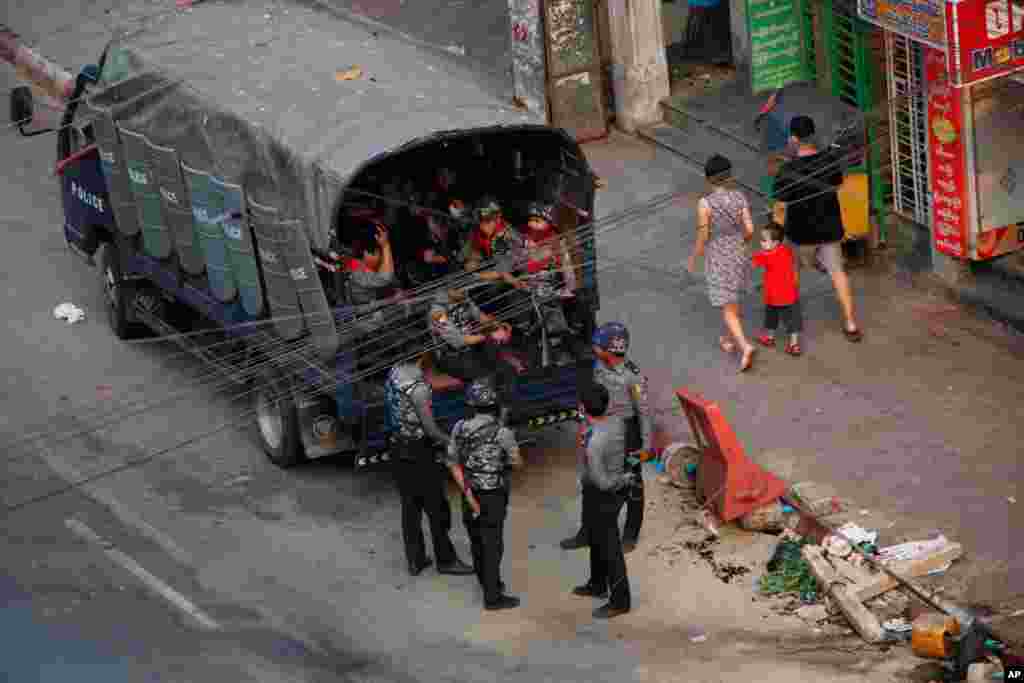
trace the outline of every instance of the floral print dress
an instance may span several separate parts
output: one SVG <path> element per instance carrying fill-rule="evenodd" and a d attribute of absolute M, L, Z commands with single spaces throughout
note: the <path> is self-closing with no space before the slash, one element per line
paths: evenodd
<path fill-rule="evenodd" d="M 710 236 L 705 248 L 705 266 L 708 296 L 713 307 L 721 307 L 727 304 L 739 303 L 741 291 L 746 288 L 750 273 L 750 265 L 745 242 L 743 212 L 750 207 L 743 192 L 722 188 L 717 188 L 700 200 L 706 204 L 710 212 Z"/>

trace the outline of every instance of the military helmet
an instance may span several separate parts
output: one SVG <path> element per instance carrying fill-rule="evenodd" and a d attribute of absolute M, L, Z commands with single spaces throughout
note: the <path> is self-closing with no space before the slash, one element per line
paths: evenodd
<path fill-rule="evenodd" d="M 485 407 L 497 405 L 497 395 L 491 380 L 486 378 L 480 378 L 471 382 L 466 392 L 466 400 L 467 404 L 473 407 Z"/>
<path fill-rule="evenodd" d="M 595 331 L 592 340 L 593 345 L 611 353 L 619 355 L 624 355 L 628 352 L 630 338 L 628 330 L 625 325 L 619 322 L 609 322 L 601 325 Z"/>
<path fill-rule="evenodd" d="M 527 208 L 527 219 L 538 218 L 542 219 L 550 223 L 554 223 L 554 207 L 550 204 L 543 202 L 531 202 Z"/>

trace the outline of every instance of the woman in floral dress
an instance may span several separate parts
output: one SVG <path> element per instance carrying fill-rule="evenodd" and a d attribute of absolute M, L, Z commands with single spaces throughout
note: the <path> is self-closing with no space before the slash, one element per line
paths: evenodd
<path fill-rule="evenodd" d="M 706 164 L 704 170 L 712 190 L 698 201 L 698 234 L 696 247 L 687 265 L 691 273 L 695 271 L 697 259 L 706 254 L 705 270 L 709 298 L 713 306 L 721 308 L 726 332 L 719 340 L 721 349 L 728 353 L 738 349 L 741 353 L 740 371 L 747 371 L 752 365 L 755 348 L 745 336 L 740 315 L 740 296 L 748 281 L 750 268 L 746 245 L 753 237 L 753 225 L 748 201 L 743 193 L 732 185 L 732 162 L 720 155 L 713 155 Z"/>

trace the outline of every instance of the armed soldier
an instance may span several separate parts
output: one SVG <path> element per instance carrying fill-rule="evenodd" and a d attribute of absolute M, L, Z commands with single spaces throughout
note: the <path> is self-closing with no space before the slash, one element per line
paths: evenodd
<path fill-rule="evenodd" d="M 500 570 L 504 547 L 504 526 L 510 494 L 509 467 L 519 468 L 523 464 L 514 433 L 500 423 L 497 393 L 488 379 L 477 379 L 469 385 L 466 394 L 467 404 L 474 409 L 474 415 L 456 423 L 447 448 L 447 465 L 464 495 L 464 521 L 471 540 L 473 566 L 484 594 L 484 606 L 487 611 L 514 608 L 519 605 L 519 598 L 505 594 L 505 586 L 501 579 Z"/>
<path fill-rule="evenodd" d="M 432 563 L 427 557 L 421 522 L 423 513 L 427 513 L 439 574 L 472 575 L 473 569 L 458 559 L 450 537 L 451 512 L 446 494 L 447 477 L 436 457 L 437 446 L 446 446 L 450 438 L 437 426 L 432 414 L 432 389 L 424 377 L 423 366 L 429 356 L 425 350 L 419 356 L 391 368 L 385 387 L 387 415 L 395 457 L 394 472 L 401 499 L 403 540 L 410 575 L 417 576 Z"/>
<path fill-rule="evenodd" d="M 636 476 L 627 496 L 627 512 L 623 535 L 623 550 L 628 553 L 635 548 L 643 520 L 644 492 L 642 473 L 642 454 L 651 452 L 651 420 L 647 392 L 647 381 L 633 362 L 626 357 L 630 339 L 628 329 L 620 322 L 610 322 L 602 325 L 594 332 L 593 349 L 595 354 L 594 381 L 607 389 L 610 397 L 607 415 L 609 419 L 623 421 L 625 432 L 625 455 L 628 467 Z M 587 535 L 582 524 L 577 534 L 560 542 L 562 549 L 575 549 L 587 546 Z"/>

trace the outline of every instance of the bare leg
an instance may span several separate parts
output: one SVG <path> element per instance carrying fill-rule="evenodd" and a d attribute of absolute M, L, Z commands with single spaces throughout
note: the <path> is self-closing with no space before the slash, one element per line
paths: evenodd
<path fill-rule="evenodd" d="M 848 275 L 844 272 L 833 272 L 831 276 L 835 292 L 844 317 L 844 324 L 846 329 L 851 332 L 858 329 L 855 317 L 854 307 L 852 293 Z"/>
<path fill-rule="evenodd" d="M 742 353 L 741 370 L 749 368 L 755 348 L 747 339 L 743 331 L 739 308 L 739 304 L 727 304 L 723 306 L 723 319 L 728 330 L 739 346 Z"/>

